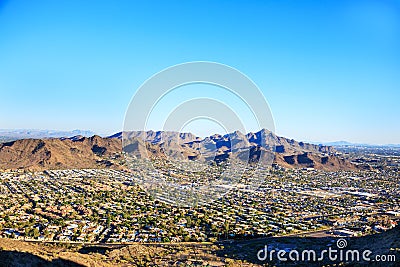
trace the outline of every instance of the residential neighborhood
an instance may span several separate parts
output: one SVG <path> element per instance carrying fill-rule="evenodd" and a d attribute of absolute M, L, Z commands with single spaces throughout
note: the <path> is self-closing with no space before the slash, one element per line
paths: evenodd
<path fill-rule="evenodd" d="M 301 236 L 313 235 L 324 236 L 360 236 L 384 231 L 396 226 L 400 220 L 400 205 L 399 172 L 397 167 L 360 171 L 345 171 L 327 172 L 311 168 L 299 169 L 287 169 L 276 165 L 270 168 L 245 169 L 241 177 L 228 193 L 215 200 L 193 207 L 177 207 L 162 201 L 162 192 L 153 196 L 144 191 L 137 181 L 140 176 L 139 170 L 125 171 L 102 169 L 49 170 L 40 172 L 18 171 L 3 171 L 0 175 L 0 197 L 3 204 L 0 208 L 0 237 L 35 241 L 99 243 L 168 242 L 200 242 L 233 239 L 247 239 L 270 236 L 296 235 Z M 158 162 L 156 166 L 162 170 L 166 177 L 175 176 L 177 172 L 170 164 Z M 201 175 L 218 176 L 211 174 L 220 172 L 219 166 L 215 166 L 195 176 L 191 181 L 201 181 Z M 258 188 L 250 188 L 245 184 L 254 177 L 260 182 Z"/>

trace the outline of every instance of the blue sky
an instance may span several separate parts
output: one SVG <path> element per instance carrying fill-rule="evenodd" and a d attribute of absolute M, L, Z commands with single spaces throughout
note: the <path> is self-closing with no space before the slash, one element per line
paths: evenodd
<path fill-rule="evenodd" d="M 123 125 L 124 113 L 136 89 L 150 76 L 169 66 L 190 61 L 214 61 L 229 65 L 248 75 L 261 89 L 270 105 L 278 134 L 300 140 L 330 141 L 339 140 L 374 143 L 400 143 L 399 103 L 400 91 L 400 1 L 394 1 L 201 1 L 0 1 L 0 128 L 73 129 L 89 129 L 104 134 L 120 131 Z"/>

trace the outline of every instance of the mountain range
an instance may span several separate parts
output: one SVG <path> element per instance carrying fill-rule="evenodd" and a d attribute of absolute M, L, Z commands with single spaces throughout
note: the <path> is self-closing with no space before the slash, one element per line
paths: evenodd
<path fill-rule="evenodd" d="M 116 134 L 110 137 L 124 140 L 124 151 L 140 158 L 152 156 L 153 157 L 169 157 L 182 160 L 219 161 L 230 159 L 238 159 L 256 162 L 265 160 L 268 163 L 272 163 L 272 158 L 277 165 L 289 168 L 298 167 L 304 167 L 321 169 L 325 170 L 356 169 L 354 165 L 339 156 L 334 148 L 329 146 L 317 145 L 300 142 L 283 137 L 279 137 L 270 131 L 263 129 L 255 133 L 252 132 L 245 134 L 238 131 L 224 135 L 217 134 L 204 138 L 200 138 L 190 133 L 167 132 L 161 131 L 135 131 Z"/>
<path fill-rule="evenodd" d="M 1 143 L 23 139 L 37 139 L 60 138 L 70 138 L 75 136 L 79 136 L 90 137 L 96 135 L 96 133 L 92 131 L 88 130 L 73 130 L 69 131 L 51 130 L 27 129 L 0 129 L 0 143 Z M 346 141 L 321 142 L 317 141 L 303 141 L 303 143 L 326 146 L 339 147 L 353 146 L 358 147 L 393 147 L 397 148 L 400 147 L 400 144 L 378 144 L 358 143 L 354 143 Z M 121 135 L 121 132 L 114 134 L 113 136 Z"/>
<path fill-rule="evenodd" d="M 140 157 L 171 157 L 182 160 L 223 161 L 232 158 L 242 158 L 256 161 L 260 160 L 260 156 L 264 151 L 266 155 L 272 154 L 274 163 L 287 168 L 313 168 L 332 171 L 339 170 L 357 169 L 354 165 L 338 155 L 333 147 L 320 145 L 309 144 L 278 136 L 267 130 L 263 129 L 258 132 L 244 134 L 238 131 L 224 135 L 217 134 L 204 138 L 197 137 L 194 134 L 162 131 L 133 131 L 115 134 L 108 137 L 93 136 L 87 137 L 80 135 L 67 138 L 23 139 L 0 144 L 0 169 L 28 169 L 33 170 L 56 169 L 85 168 L 124 168 L 122 155 L 122 151 Z"/>

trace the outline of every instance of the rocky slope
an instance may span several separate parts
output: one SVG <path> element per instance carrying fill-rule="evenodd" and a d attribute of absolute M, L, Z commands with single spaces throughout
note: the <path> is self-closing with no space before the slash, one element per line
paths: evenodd
<path fill-rule="evenodd" d="M 141 244 L 124 245 L 120 247 L 94 246 L 85 247 L 80 244 L 71 245 L 34 243 L 0 238 L 0 266 L 137 266 L 217 266 L 265 266 L 266 262 L 260 262 L 256 256 L 256 252 L 264 248 L 265 244 L 281 247 L 295 248 L 299 251 L 312 250 L 319 252 L 326 249 L 328 245 L 332 245 L 332 240 L 336 243 L 337 238 L 329 237 L 320 238 L 304 237 L 270 237 L 253 240 L 233 240 L 217 243 L 194 243 L 168 244 L 161 245 L 154 243 L 145 245 Z M 324 261 L 290 262 L 280 262 L 276 259 L 267 266 L 385 266 L 392 267 L 399 266 L 400 258 L 400 226 L 382 233 L 368 236 L 347 238 L 348 247 L 345 249 L 352 250 L 357 249 L 360 253 L 366 250 L 372 251 L 371 260 L 376 255 L 395 255 L 395 261 L 387 262 L 342 262 L 338 261 L 332 262 L 326 256 Z"/>
<path fill-rule="evenodd" d="M 262 161 L 262 155 L 266 155 L 270 158 L 275 158 L 274 163 L 289 168 L 298 168 L 311 167 L 326 170 L 357 169 L 354 165 L 337 156 L 335 151 L 332 147 L 309 144 L 277 136 L 273 133 L 265 129 L 258 132 L 245 134 L 238 131 L 224 135 L 217 134 L 204 138 L 197 137 L 190 133 L 142 131 L 118 133 L 107 138 L 96 136 L 89 137 L 75 136 L 70 138 L 36 139 L 26 139 L 0 144 L 0 169 L 27 169 L 34 170 L 76 168 L 102 168 L 106 167 L 121 168 L 119 158 L 124 146 L 124 151 L 137 157 L 170 157 L 181 160 L 218 161 L 222 161 L 232 158 L 252 161 Z"/>
<path fill-rule="evenodd" d="M 113 165 L 108 159 L 121 151 L 121 143 L 118 139 L 102 138 L 98 136 L 87 137 L 78 137 L 58 139 L 26 139 L 0 144 L 0 169 L 25 169 L 36 170 L 49 169 L 90 168 L 109 167 Z"/>
<path fill-rule="evenodd" d="M 224 135 L 216 134 L 203 139 L 195 136 L 189 133 L 165 132 L 144 131 L 126 132 L 117 134 L 111 137 L 114 138 L 123 139 L 124 151 L 138 158 L 157 157 L 168 158 L 168 157 L 180 160 L 219 161 L 232 158 L 257 162 L 261 160 L 263 156 L 267 159 L 273 157 L 275 158 L 274 162 L 281 166 L 289 168 L 314 168 L 332 171 L 344 169 L 348 170 L 357 169 L 354 165 L 338 156 L 336 151 L 332 147 L 305 143 L 278 136 L 267 130 L 263 129 L 255 133 L 244 134 L 239 131 Z"/>

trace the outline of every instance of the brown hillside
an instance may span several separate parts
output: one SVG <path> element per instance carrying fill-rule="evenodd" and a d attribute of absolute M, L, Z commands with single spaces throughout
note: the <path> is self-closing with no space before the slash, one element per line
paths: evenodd
<path fill-rule="evenodd" d="M 27 139 L 6 143 L 0 145 L 0 169 L 28 169 L 32 170 L 72 168 L 94 168 L 110 166 L 112 162 L 105 160 L 112 155 L 121 152 L 121 144 L 120 140 L 114 139 L 102 138 L 98 136 L 87 138 L 83 137 L 78 139 Z"/>
<path fill-rule="evenodd" d="M 329 171 L 348 170 L 357 170 L 357 166 L 356 166 L 350 162 L 340 158 L 336 156 L 316 154 L 317 153 L 303 152 L 305 153 L 298 154 L 286 155 L 278 153 L 275 154 L 275 160 L 274 162 L 280 166 L 288 168 L 313 168 L 321 170 Z"/>
<path fill-rule="evenodd" d="M 156 157 L 167 157 L 172 155 L 183 160 L 199 158 L 199 146 L 202 150 L 202 156 L 207 156 L 207 144 L 215 144 L 218 148 L 217 153 L 218 157 L 229 159 L 237 154 L 230 153 L 232 143 L 237 146 L 242 144 L 246 147 L 259 148 L 250 150 L 250 157 L 256 157 L 261 144 L 261 140 L 265 140 L 269 143 L 276 144 L 275 163 L 286 168 L 314 168 L 328 171 L 347 170 L 357 170 L 355 165 L 335 155 L 334 150 L 330 147 L 316 146 L 276 136 L 266 131 L 261 131 L 255 134 L 242 135 L 233 133 L 229 136 L 214 136 L 201 140 L 193 136 L 188 137 L 181 134 L 166 132 L 166 138 L 159 138 L 164 132 L 138 132 L 133 138 L 129 139 L 130 143 L 124 147 L 124 151 L 138 156 L 149 155 Z M 80 136 L 61 139 L 26 139 L 0 144 L 0 169 L 25 169 L 29 170 L 99 168 L 109 167 L 118 169 L 123 168 L 118 160 L 112 160 L 121 155 L 122 149 L 122 140 L 118 134 L 116 137 L 106 138 L 95 136 L 88 138 Z M 137 137 L 138 134 L 148 134 L 145 141 Z M 237 144 L 228 140 L 244 140 Z M 259 138 L 263 134 L 265 135 L 264 139 Z"/>

